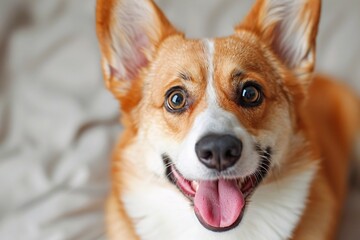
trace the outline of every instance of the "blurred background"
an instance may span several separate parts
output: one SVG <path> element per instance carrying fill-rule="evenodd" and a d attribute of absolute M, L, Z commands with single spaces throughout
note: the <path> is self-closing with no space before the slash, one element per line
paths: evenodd
<path fill-rule="evenodd" d="M 103 205 L 109 187 L 108 176 L 109 157 L 113 145 L 121 129 L 118 123 L 119 116 L 117 103 L 104 87 L 99 62 L 100 57 L 95 32 L 95 0 L 1 0 L 0 5 L 0 240 L 90 240 L 105 239 L 103 223 Z M 360 0 L 324 0 L 318 42 L 317 71 L 329 74 L 337 77 L 360 93 Z M 254 1 L 248 0 L 157 0 L 159 4 L 173 23 L 190 37 L 212 37 L 230 34 L 234 25 L 242 19 Z M 352 182 L 350 195 L 346 205 L 341 232 L 338 240 L 360 240 L 360 187 Z"/>

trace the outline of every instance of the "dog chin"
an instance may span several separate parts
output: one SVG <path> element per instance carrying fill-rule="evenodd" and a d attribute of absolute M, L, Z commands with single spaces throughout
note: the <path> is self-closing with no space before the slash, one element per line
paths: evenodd
<path fill-rule="evenodd" d="M 244 215 L 248 203 L 252 195 L 262 181 L 268 174 L 271 167 L 271 147 L 264 148 L 266 149 L 256 148 L 261 160 L 256 171 L 249 175 L 244 177 L 223 175 L 219 173 L 217 178 L 212 180 L 198 179 L 186 179 L 183 175 L 176 167 L 169 155 L 165 153 L 162 156 L 166 171 L 166 175 L 169 181 L 176 186 L 181 193 L 187 198 L 194 209 L 194 213 L 201 224 L 209 230 L 216 232 L 222 232 L 231 230 L 239 225 Z"/>

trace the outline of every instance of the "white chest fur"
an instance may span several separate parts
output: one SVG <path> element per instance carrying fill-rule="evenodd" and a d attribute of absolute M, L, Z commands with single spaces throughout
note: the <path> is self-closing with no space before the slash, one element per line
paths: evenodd
<path fill-rule="evenodd" d="M 240 239 L 245 240 L 270 240 L 281 240 L 288 239 L 298 222 L 305 206 L 310 184 L 316 168 L 314 167 L 303 172 L 272 183 L 260 186 L 252 197 L 242 221 L 236 229 L 221 233 L 215 233 L 204 228 L 198 221 L 188 200 L 181 195 L 176 188 L 162 187 L 151 182 L 139 184 L 136 188 L 122 196 L 127 212 L 136 224 L 135 228 L 142 240 L 225 240 L 236 240 Z"/>

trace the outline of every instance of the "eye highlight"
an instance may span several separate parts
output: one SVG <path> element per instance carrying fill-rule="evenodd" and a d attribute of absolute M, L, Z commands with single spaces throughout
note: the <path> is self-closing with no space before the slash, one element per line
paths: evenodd
<path fill-rule="evenodd" d="M 187 102 L 187 94 L 185 90 L 183 88 L 179 87 L 174 87 L 167 91 L 166 95 L 165 96 L 165 105 L 164 105 L 167 111 L 171 113 L 180 113 L 186 110 Z"/>
<path fill-rule="evenodd" d="M 261 88 L 257 83 L 250 81 L 245 83 L 239 88 L 237 96 L 237 102 L 240 106 L 248 108 L 253 107 L 259 106 L 262 103 L 263 99 L 263 94 Z"/>

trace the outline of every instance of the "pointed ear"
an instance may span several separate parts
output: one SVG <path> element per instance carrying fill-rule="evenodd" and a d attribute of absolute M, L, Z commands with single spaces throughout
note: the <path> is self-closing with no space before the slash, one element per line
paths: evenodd
<path fill-rule="evenodd" d="M 236 31 L 247 30 L 251 31 L 258 35 L 262 41 L 266 43 L 286 66 L 290 69 L 300 78 L 307 78 L 313 72 L 315 61 L 316 38 L 320 14 L 321 4 L 321 0 L 257 0 L 252 10 L 242 23 L 236 27 Z"/>
<path fill-rule="evenodd" d="M 122 95 L 126 94 L 133 84 L 139 77 L 139 75 L 143 68 L 146 68 L 160 42 L 168 36 L 177 32 L 176 31 L 152 0 L 97 0 L 97 33 L 100 45 L 102 56 L 102 67 L 106 85 L 116 96 Z"/>

